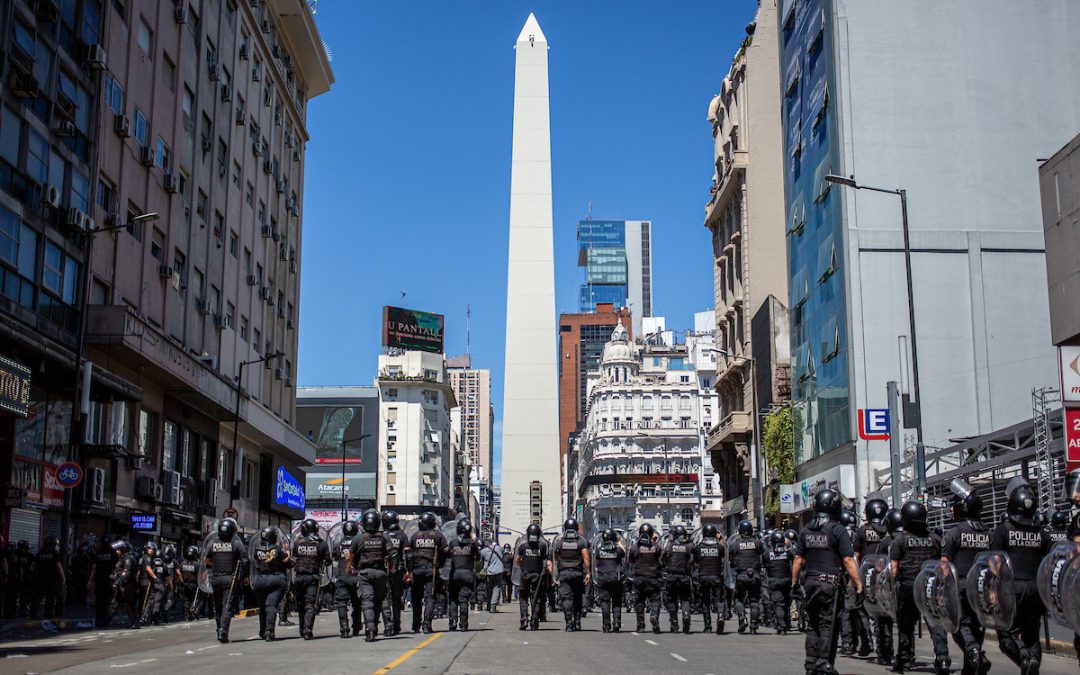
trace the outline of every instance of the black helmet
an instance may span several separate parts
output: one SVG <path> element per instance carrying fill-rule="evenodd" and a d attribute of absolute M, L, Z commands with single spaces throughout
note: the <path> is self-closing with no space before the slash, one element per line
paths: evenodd
<path fill-rule="evenodd" d="M 688 535 L 685 526 L 680 524 L 672 527 L 671 534 L 675 541 L 681 542 L 685 541 Z"/>
<path fill-rule="evenodd" d="M 342 530 L 345 536 L 350 537 L 355 537 L 359 531 L 359 527 L 355 520 L 348 520 L 343 523 Z"/>
<path fill-rule="evenodd" d="M 703 526 L 702 531 L 702 538 L 704 539 L 717 538 L 717 531 L 716 526 L 710 523 Z"/>
<path fill-rule="evenodd" d="M 542 536 L 542 530 L 539 524 L 533 523 L 526 528 L 526 537 L 529 544 L 538 544 Z"/>
<path fill-rule="evenodd" d="M 381 520 L 380 515 L 375 509 L 368 509 L 362 514 L 361 525 L 364 531 L 369 534 L 374 534 L 378 532 Z"/>
<path fill-rule="evenodd" d="M 617 535 L 614 529 L 608 528 L 603 531 L 602 536 L 602 541 L 613 543 L 617 541 Z"/>
<path fill-rule="evenodd" d="M 573 518 L 567 518 L 564 522 L 563 528 L 564 532 L 571 531 L 577 532 L 579 530 L 579 526 L 577 520 Z"/>
<path fill-rule="evenodd" d="M 163 554 L 166 559 L 171 560 L 176 557 L 176 547 L 172 544 L 168 544 L 164 547 Z"/>
<path fill-rule="evenodd" d="M 1056 531 L 1065 531 L 1068 529 L 1070 518 L 1069 512 L 1065 511 L 1054 511 L 1051 516 L 1050 521 L 1051 528 Z"/>
<path fill-rule="evenodd" d="M 437 517 L 433 512 L 428 511 L 421 513 L 419 520 L 419 526 L 421 530 L 433 530 L 437 525 Z"/>
<path fill-rule="evenodd" d="M 770 542 L 775 546 L 780 546 L 784 545 L 785 541 L 785 537 L 783 532 L 779 530 L 774 530 L 770 536 Z"/>
<path fill-rule="evenodd" d="M 867 522 L 880 524 L 888 510 L 888 505 L 884 498 L 878 493 L 873 493 L 868 495 L 864 507 L 864 514 Z"/>
<path fill-rule="evenodd" d="M 925 505 L 921 502 L 912 500 L 905 503 L 901 509 L 901 513 L 903 528 L 907 531 L 915 533 L 924 533 L 927 527 L 927 523 L 928 513 Z"/>
<path fill-rule="evenodd" d="M 219 538 L 224 541 L 231 541 L 236 534 L 237 530 L 237 526 L 236 521 L 231 518 L 226 518 L 219 521 L 217 530 Z"/>
<path fill-rule="evenodd" d="M 903 517 L 899 509 L 893 508 L 887 512 L 883 521 L 889 534 L 895 534 L 903 529 Z"/>
<path fill-rule="evenodd" d="M 747 537 L 752 536 L 754 529 L 752 524 L 748 519 L 744 519 L 739 522 L 738 527 L 738 531 L 739 535 Z"/>
<path fill-rule="evenodd" d="M 641 524 L 638 531 L 639 536 L 639 540 L 651 540 L 654 535 L 654 529 L 651 524 L 646 522 Z"/>
<path fill-rule="evenodd" d="M 954 520 L 979 519 L 983 506 L 982 500 L 974 488 L 962 479 L 957 478 L 951 482 L 950 489 L 953 493 L 952 511 Z"/>
<path fill-rule="evenodd" d="M 130 545 L 126 540 L 120 539 L 111 543 L 111 547 L 116 554 L 119 555 L 127 554 L 130 550 Z"/>
<path fill-rule="evenodd" d="M 784 534 L 785 537 L 788 541 L 793 542 L 798 538 L 798 532 L 793 529 L 787 529 Z"/>
<path fill-rule="evenodd" d="M 843 507 L 838 518 L 838 522 L 845 527 L 854 527 L 857 523 L 857 519 L 853 511 Z"/>
<path fill-rule="evenodd" d="M 193 561 L 197 559 L 199 555 L 199 547 L 193 545 L 189 545 L 185 550 L 185 558 L 190 561 Z"/>
<path fill-rule="evenodd" d="M 504 543 L 502 547 L 504 552 L 508 552 L 512 549 L 509 543 Z"/>
<path fill-rule="evenodd" d="M 278 541 L 278 536 L 277 529 L 272 526 L 266 526 L 261 532 L 261 541 L 267 544 L 276 544 Z M 302 531 L 307 521 L 301 524 L 301 531 Z"/>
<path fill-rule="evenodd" d="M 149 541 L 144 544 L 143 549 L 147 554 L 152 555 L 156 555 L 158 552 L 158 547 L 156 543 L 152 541 Z"/>
<path fill-rule="evenodd" d="M 1010 520 L 1016 525 L 1025 526 L 1033 526 L 1035 522 L 1035 517 L 1038 500 L 1036 494 L 1023 477 L 1016 477 L 1010 481 L 1006 488 L 1007 500 L 1006 511 Z"/>
<path fill-rule="evenodd" d="M 399 529 L 399 518 L 397 513 L 392 510 L 387 510 L 382 513 L 382 523 L 384 530 L 391 531 Z"/>
<path fill-rule="evenodd" d="M 458 521 L 456 528 L 456 533 L 461 537 L 466 537 L 470 535 L 472 531 L 472 525 L 467 519 L 463 519 Z"/>
<path fill-rule="evenodd" d="M 835 518 L 839 516 L 842 505 L 840 494 L 834 490 L 828 488 L 824 488 L 816 493 L 814 497 L 814 509 L 815 513 L 828 515 Z"/>
<path fill-rule="evenodd" d="M 317 533 L 319 528 L 318 523 L 313 519 L 309 518 L 304 520 L 300 524 L 300 534 L 303 536 L 309 536 Z"/>

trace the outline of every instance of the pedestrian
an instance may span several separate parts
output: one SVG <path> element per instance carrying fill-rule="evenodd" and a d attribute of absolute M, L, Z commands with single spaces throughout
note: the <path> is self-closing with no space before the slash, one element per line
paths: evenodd
<path fill-rule="evenodd" d="M 746 633 L 748 626 L 751 634 L 756 634 L 760 618 L 761 608 L 760 603 L 762 578 L 761 567 L 761 559 L 764 548 L 759 540 L 754 537 L 754 529 L 749 520 L 743 519 L 738 526 L 738 535 L 731 540 L 727 548 L 730 562 L 735 575 L 735 612 L 739 623 L 738 633 Z M 748 605 L 750 615 L 748 624 L 746 615 Z"/>
<path fill-rule="evenodd" d="M 639 527 L 637 540 L 630 549 L 629 558 L 634 577 L 635 609 L 637 620 L 636 632 L 645 632 L 645 609 L 648 604 L 652 633 L 660 633 L 659 619 L 661 594 L 660 581 L 660 549 L 655 532 L 651 524 L 643 523 Z"/>
<path fill-rule="evenodd" d="M 980 519 L 983 506 L 982 499 L 974 489 L 961 479 L 955 479 L 950 486 L 954 494 L 952 505 L 953 527 L 947 530 L 942 542 L 941 559 L 954 565 L 958 580 L 966 579 L 976 556 L 980 553 L 990 549 L 992 536 L 985 524 Z M 982 675 L 990 669 L 990 663 L 983 649 L 985 630 L 967 599 L 967 593 L 959 592 L 960 612 L 957 630 L 953 634 L 953 639 L 963 652 L 963 664 L 962 675 Z"/>
<path fill-rule="evenodd" d="M 493 541 L 481 551 L 481 561 L 483 566 L 485 582 L 484 600 L 488 605 L 488 613 L 497 613 L 498 605 L 502 595 L 503 581 L 505 574 L 501 550 L 497 542 Z"/>
<path fill-rule="evenodd" d="M 791 630 L 791 577 L 792 555 L 786 543 L 784 534 L 780 529 L 772 532 L 767 546 L 763 555 L 763 565 L 765 569 L 770 599 L 775 616 L 775 629 L 778 634 L 785 634 Z"/>
<path fill-rule="evenodd" d="M 262 530 L 254 547 L 253 558 L 254 578 L 251 585 L 256 599 L 256 604 L 259 614 L 259 638 L 269 642 L 274 641 L 278 606 L 280 598 L 286 587 L 286 565 L 290 555 L 280 541 L 277 527 L 269 526 Z"/>
<path fill-rule="evenodd" d="M 661 565 L 664 571 L 665 585 L 670 632 L 675 633 L 679 631 L 679 615 L 681 610 L 682 622 L 682 632 L 686 634 L 690 633 L 690 603 L 692 588 L 692 573 L 695 548 L 685 527 L 681 524 L 673 526 L 670 539 L 663 548 L 661 554 Z"/>
<path fill-rule="evenodd" d="M 901 509 L 903 531 L 896 536 L 890 546 L 891 572 L 898 583 L 897 596 L 897 615 L 898 643 L 894 671 L 900 673 L 913 668 L 915 664 L 915 629 L 920 619 L 920 614 L 914 598 L 914 582 L 926 561 L 941 559 L 941 541 L 938 535 L 928 530 L 926 506 L 919 501 L 908 501 Z M 948 649 L 947 637 L 942 629 L 930 628 L 935 657 L 934 668 L 937 675 L 948 675 L 951 664 Z"/>
<path fill-rule="evenodd" d="M 527 527 L 524 541 L 520 542 L 517 549 L 515 563 L 521 571 L 519 592 L 520 630 L 538 630 L 540 620 L 539 615 L 545 602 L 545 586 L 549 585 L 553 570 L 549 555 L 547 543 L 543 540 L 541 527 L 534 523 Z"/>
<path fill-rule="evenodd" d="M 387 590 L 387 574 L 393 571 L 396 560 L 392 555 L 391 544 L 379 530 L 381 522 L 380 514 L 375 509 L 367 509 L 361 517 L 362 532 L 354 539 L 346 560 L 347 575 L 355 575 L 357 579 L 357 591 L 360 597 L 365 629 L 365 641 L 374 643 L 378 634 L 378 621 Z"/>
<path fill-rule="evenodd" d="M 100 544 L 94 555 L 94 559 L 91 569 L 88 582 L 88 592 L 92 592 L 95 598 L 95 626 L 100 629 L 107 628 L 111 618 L 109 612 L 112 601 L 113 590 L 110 578 L 116 558 L 112 545 L 114 538 L 110 533 L 102 536 Z"/>
<path fill-rule="evenodd" d="M 457 522 L 456 530 L 457 538 L 450 543 L 449 552 L 450 569 L 449 582 L 449 631 L 468 631 L 469 611 L 472 593 L 476 580 L 475 565 L 480 559 L 480 552 L 469 521 L 463 518 Z"/>
<path fill-rule="evenodd" d="M 228 517 L 219 522 L 216 535 L 212 538 L 203 554 L 205 564 L 209 571 L 218 641 L 222 643 L 229 643 L 229 631 L 232 619 L 234 598 L 246 580 L 247 550 L 237 533 L 236 521 Z"/>
<path fill-rule="evenodd" d="M 513 599 L 513 584 L 511 571 L 513 566 L 514 554 L 510 545 L 507 543 L 502 546 L 502 559 L 504 570 L 502 594 L 503 603 L 509 604 Z"/>
<path fill-rule="evenodd" d="M 421 514 L 419 520 L 419 530 L 410 537 L 409 546 L 410 555 L 406 557 L 408 572 L 411 576 L 412 604 L 413 619 L 412 628 L 414 633 L 432 633 L 432 621 L 435 609 L 434 592 L 436 573 L 442 561 L 448 557 L 448 543 L 444 535 L 437 528 L 437 520 L 435 514 L 429 511 Z"/>
<path fill-rule="evenodd" d="M 342 523 L 342 537 L 331 553 L 334 563 L 336 573 L 334 593 L 335 605 L 339 621 L 339 633 L 341 638 L 346 639 L 359 635 L 362 625 L 362 608 L 358 588 L 358 580 L 355 569 L 351 569 L 347 563 L 348 552 L 359 533 L 359 526 L 355 521 L 347 520 Z"/>
<path fill-rule="evenodd" d="M 53 536 L 46 536 L 33 562 L 33 577 L 36 594 L 36 602 L 41 605 L 43 617 L 49 619 L 56 618 L 62 614 L 65 597 L 65 573 L 58 543 Z M 37 615 L 36 605 L 32 614 Z"/>
<path fill-rule="evenodd" d="M 318 523 L 313 519 L 306 519 L 300 523 L 300 534 L 293 543 L 290 557 L 293 559 L 294 589 L 297 596 L 297 608 L 301 637 L 306 640 L 314 640 L 313 629 L 315 616 L 317 612 L 316 606 L 323 577 L 323 569 L 330 561 L 328 544 L 318 535 Z"/>
<path fill-rule="evenodd" d="M 726 551 L 722 536 L 718 534 L 716 527 L 710 523 L 702 527 L 702 539 L 695 551 L 695 563 L 700 592 L 700 598 L 704 621 L 704 630 L 707 634 L 713 630 L 712 619 L 713 611 L 716 616 L 716 634 L 722 634 L 724 630 L 725 602 L 724 579 L 724 566 L 726 558 Z"/>
<path fill-rule="evenodd" d="M 185 620 L 189 622 L 202 617 L 202 608 L 203 604 L 200 597 L 201 591 L 198 584 L 199 561 L 198 563 L 199 551 L 198 546 L 190 545 L 185 549 L 184 558 L 178 566 L 178 574 L 179 588 L 184 602 Z"/>
<path fill-rule="evenodd" d="M 563 534 L 552 551 L 552 556 L 559 587 L 559 592 L 566 624 L 565 630 L 569 632 L 580 631 L 580 625 L 584 590 L 591 580 L 591 561 L 588 543 L 580 534 L 578 522 L 573 518 L 567 518 L 563 526 Z"/>
<path fill-rule="evenodd" d="M 601 608 L 603 632 L 620 632 L 623 602 L 624 572 L 626 557 L 626 550 L 615 531 L 609 527 L 602 534 L 600 549 L 596 551 L 594 567 L 595 573 L 594 581 L 595 592 Z"/>
<path fill-rule="evenodd" d="M 408 548 L 408 538 L 401 529 L 398 514 L 392 510 L 387 510 L 382 513 L 382 520 L 384 535 L 390 544 L 391 554 L 397 561 L 394 567 L 395 571 L 388 576 L 387 600 L 383 605 L 383 615 L 384 635 L 389 637 L 401 633 L 401 614 L 404 597 L 406 567 L 403 563 Z"/>
<path fill-rule="evenodd" d="M 1045 608 L 1038 592 L 1036 580 L 1037 571 L 1042 560 L 1052 547 L 1052 539 L 1036 521 L 1037 496 L 1023 477 L 1015 477 L 1006 487 L 1007 502 L 1006 509 L 1007 519 L 998 525 L 991 540 L 991 549 L 1007 552 L 1012 565 L 1015 612 L 1011 627 L 1007 630 L 997 630 L 1000 650 L 1020 668 L 1022 675 L 1038 675 L 1041 663 L 1041 652 L 1039 633 Z"/>
<path fill-rule="evenodd" d="M 796 554 L 792 568 L 792 585 L 803 598 L 807 619 L 805 645 L 805 672 L 809 675 L 830 675 L 836 672 L 834 666 L 838 639 L 837 623 L 841 606 L 841 579 L 845 571 L 855 585 L 856 592 L 862 593 L 862 584 L 855 561 L 850 537 L 846 529 L 836 521 L 842 507 L 839 493 L 830 489 L 821 489 L 814 496 L 814 519 L 800 532 L 796 542 Z M 799 580 L 804 567 L 806 572 L 805 580 L 800 584 Z"/>

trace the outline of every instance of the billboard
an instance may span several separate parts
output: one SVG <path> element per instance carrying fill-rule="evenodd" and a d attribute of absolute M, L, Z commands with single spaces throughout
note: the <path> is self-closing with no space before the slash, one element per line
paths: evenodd
<path fill-rule="evenodd" d="M 328 472 L 308 472 L 306 476 L 306 487 L 308 496 L 312 499 L 341 499 L 343 490 L 350 500 L 359 499 L 375 499 L 376 473 L 346 473 L 343 478 L 342 473 Z"/>
<path fill-rule="evenodd" d="M 443 315 L 388 306 L 383 307 L 383 336 L 382 343 L 384 347 L 397 348 L 406 350 L 444 353 L 444 319 Z"/>
<path fill-rule="evenodd" d="M 346 465 L 375 469 L 375 437 L 360 440 L 365 433 L 375 434 L 375 428 L 365 431 L 363 422 L 364 404 L 354 405 L 318 405 L 314 406 L 298 405 L 296 415 L 296 428 L 308 436 L 316 446 L 316 465 L 336 464 L 341 465 L 343 457 Z M 371 406 L 377 406 L 377 399 L 372 399 Z"/>

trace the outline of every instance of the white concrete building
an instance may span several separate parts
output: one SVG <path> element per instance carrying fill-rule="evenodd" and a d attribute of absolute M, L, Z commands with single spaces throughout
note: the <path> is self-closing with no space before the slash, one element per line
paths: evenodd
<path fill-rule="evenodd" d="M 708 450 L 708 432 L 719 420 L 719 396 L 715 388 L 717 360 L 716 345 L 716 321 L 715 310 L 694 313 L 694 329 L 688 332 L 685 339 L 689 361 L 693 365 L 698 386 L 698 411 L 699 429 L 703 454 L 700 480 L 702 521 L 721 522 L 721 509 L 724 498 L 719 475 L 714 470 L 711 456 Z"/>
<path fill-rule="evenodd" d="M 453 427 L 451 413 L 457 404 L 447 378 L 443 355 L 416 351 L 406 351 L 379 355 L 379 371 L 375 383 L 379 390 L 379 446 L 377 503 L 380 508 L 392 507 L 401 514 L 412 515 L 429 509 L 447 516 L 452 505 L 454 463 L 452 445 Z"/>
<path fill-rule="evenodd" d="M 579 461 L 573 493 L 580 519 L 590 534 L 608 527 L 628 530 L 648 521 L 661 531 L 677 523 L 695 529 L 699 524 L 703 439 L 700 416 L 700 386 L 694 365 L 687 362 L 685 345 L 636 345 L 630 342 L 621 323 L 604 349 L 600 372 L 592 375 L 586 424 L 578 439 Z"/>

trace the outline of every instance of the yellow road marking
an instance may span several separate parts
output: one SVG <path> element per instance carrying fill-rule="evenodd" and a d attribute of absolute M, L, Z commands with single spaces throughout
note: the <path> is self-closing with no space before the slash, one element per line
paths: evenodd
<path fill-rule="evenodd" d="M 373 675 L 386 675 L 390 670 L 399 666 L 405 662 L 419 651 L 433 642 L 443 634 L 442 631 L 434 634 L 429 638 L 416 647 L 412 648 L 396 659 L 382 668 L 374 672 Z"/>

